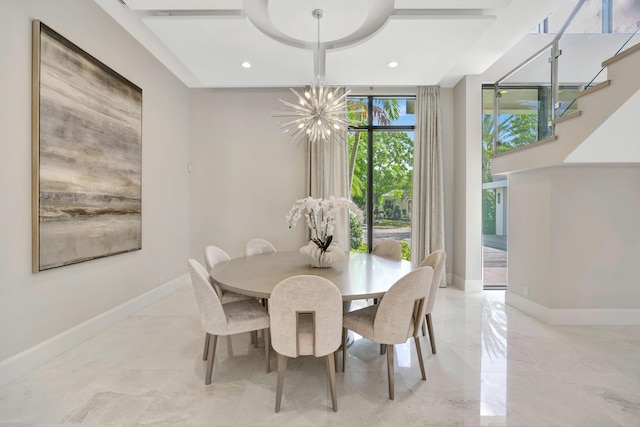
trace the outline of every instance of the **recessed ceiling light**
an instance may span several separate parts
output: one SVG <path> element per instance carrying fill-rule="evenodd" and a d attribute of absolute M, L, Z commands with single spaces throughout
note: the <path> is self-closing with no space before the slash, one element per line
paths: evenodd
<path fill-rule="evenodd" d="M 394 61 L 392 61 L 388 63 L 388 65 L 390 68 L 394 68 L 398 66 L 398 62 Z"/>
<path fill-rule="evenodd" d="M 244 62 L 241 64 L 243 68 L 251 68 L 251 63 L 244 61 L 246 62 Z"/>

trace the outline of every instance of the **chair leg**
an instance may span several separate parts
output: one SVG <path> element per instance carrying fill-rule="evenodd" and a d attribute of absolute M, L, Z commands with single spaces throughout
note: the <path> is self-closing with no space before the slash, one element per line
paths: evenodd
<path fill-rule="evenodd" d="M 278 374 L 277 379 L 276 400 L 275 411 L 277 414 L 280 410 L 282 393 L 283 389 L 284 379 L 287 361 L 287 357 L 280 354 L 278 354 Z"/>
<path fill-rule="evenodd" d="M 213 342 L 209 347 L 209 351 L 207 363 L 207 367 L 205 377 L 205 384 L 207 385 L 211 384 L 213 367 L 215 354 L 217 343 L 218 336 L 209 334 L 213 337 Z"/>
<path fill-rule="evenodd" d="M 339 365 L 338 356 L 338 351 L 340 350 L 335 350 L 337 351 L 333 352 L 333 356 L 334 362 L 335 372 L 338 372 Z"/>
<path fill-rule="evenodd" d="M 388 379 L 388 383 L 389 399 L 394 401 L 394 348 L 393 344 L 386 345 L 387 349 L 387 359 Z"/>
<path fill-rule="evenodd" d="M 426 380 L 426 375 L 424 366 L 423 359 L 422 351 L 420 341 L 418 336 L 417 335 L 413 337 L 415 338 L 414 339 L 420 368 L 422 377 L 422 380 Z"/>
<path fill-rule="evenodd" d="M 270 351 L 271 347 L 270 340 L 270 330 L 267 328 L 263 330 L 265 348 L 266 366 L 266 373 L 270 373 Z"/>
<path fill-rule="evenodd" d="M 386 349 L 386 345 L 382 344 L 380 344 L 380 355 L 386 354 L 385 353 Z"/>
<path fill-rule="evenodd" d="M 343 350 L 342 359 L 342 371 L 345 372 L 346 368 L 347 345 L 347 328 L 343 328 L 342 337 L 342 352 Z"/>
<path fill-rule="evenodd" d="M 432 322 L 431 313 L 427 313 L 429 314 L 426 314 L 426 320 L 431 346 L 432 354 L 436 354 L 436 350 L 435 339 Z"/>
<path fill-rule="evenodd" d="M 334 357 L 330 354 L 326 356 L 326 365 L 328 378 L 333 410 L 337 412 L 338 408 L 337 404 L 336 387 L 335 378 L 335 374 Z"/>
<path fill-rule="evenodd" d="M 257 331 L 251 331 L 250 333 L 251 339 L 251 343 L 254 347 L 255 349 L 257 346 L 258 337 L 257 335 Z"/>
<path fill-rule="evenodd" d="M 426 328 L 426 324 L 423 320 L 421 327 L 423 337 L 424 336 L 426 336 L 427 332 Z M 428 316 L 427 314 L 426 316 Z"/>
<path fill-rule="evenodd" d="M 206 332 L 205 341 L 203 355 L 203 360 L 207 360 L 207 355 L 209 350 L 210 338 L 210 334 Z"/>

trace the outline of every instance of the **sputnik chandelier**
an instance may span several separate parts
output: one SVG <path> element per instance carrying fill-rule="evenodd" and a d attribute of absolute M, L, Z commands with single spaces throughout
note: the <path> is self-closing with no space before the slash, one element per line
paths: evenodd
<path fill-rule="evenodd" d="M 298 102 L 294 103 L 279 99 L 285 105 L 274 116 L 290 118 L 291 120 L 280 125 L 285 134 L 291 132 L 291 137 L 300 139 L 300 143 L 306 138 L 313 143 L 329 140 L 333 135 L 344 142 L 349 123 L 347 116 L 347 97 L 349 90 L 342 93 L 342 88 L 325 86 L 320 83 L 320 78 L 324 73 L 320 69 L 320 63 L 325 64 L 320 59 L 321 50 L 320 45 L 320 20 L 324 15 L 324 11 L 320 9 L 312 10 L 312 16 L 318 20 L 318 40 L 315 53 L 316 83 L 302 89 L 289 88 L 297 96 Z"/>

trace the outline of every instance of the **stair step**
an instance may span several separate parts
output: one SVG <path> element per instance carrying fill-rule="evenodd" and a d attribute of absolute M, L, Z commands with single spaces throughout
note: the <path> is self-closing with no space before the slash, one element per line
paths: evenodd
<path fill-rule="evenodd" d="M 607 80 L 595 85 L 590 87 L 579 92 L 575 95 L 576 99 L 584 96 L 588 94 L 608 86 L 611 84 L 611 80 Z"/>
<path fill-rule="evenodd" d="M 637 51 L 640 51 L 640 44 L 637 44 L 633 46 L 602 62 L 602 67 L 607 67 L 613 63 Z"/>
<path fill-rule="evenodd" d="M 555 125 L 564 121 L 566 121 L 576 117 L 579 117 L 582 113 L 581 109 L 576 111 L 569 114 L 564 115 L 559 118 L 555 119 L 552 123 Z"/>
<path fill-rule="evenodd" d="M 507 151 L 498 153 L 493 155 L 492 157 L 501 157 L 515 152 L 534 147 L 557 140 L 558 138 L 559 137 L 555 136 L 555 135 L 536 142 L 511 149 Z"/>

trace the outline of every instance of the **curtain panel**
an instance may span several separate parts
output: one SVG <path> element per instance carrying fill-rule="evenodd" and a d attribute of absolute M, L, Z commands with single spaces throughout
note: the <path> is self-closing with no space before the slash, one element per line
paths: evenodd
<path fill-rule="evenodd" d="M 341 139 L 335 132 L 328 141 L 311 142 L 307 139 L 307 159 L 308 179 L 307 184 L 309 196 L 317 198 L 328 198 L 332 196 L 350 198 L 350 192 L 348 186 L 348 153 L 347 134 L 346 130 Z M 345 210 L 337 215 L 333 240 L 341 249 L 348 253 L 350 248 L 349 212 Z"/>
<path fill-rule="evenodd" d="M 441 132 L 441 103 L 439 86 L 420 86 L 417 93 L 416 104 L 416 115 L 414 153 L 413 195 L 412 218 L 412 261 L 419 263 L 429 254 L 435 250 L 444 249 L 444 221 L 443 170 Z M 441 288 L 446 286 L 446 272 L 442 276 Z"/>

